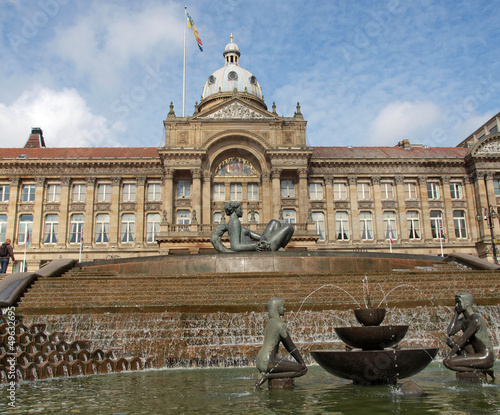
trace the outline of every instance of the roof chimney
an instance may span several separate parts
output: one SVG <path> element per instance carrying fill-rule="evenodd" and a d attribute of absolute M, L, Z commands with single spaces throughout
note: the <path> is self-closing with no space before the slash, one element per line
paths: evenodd
<path fill-rule="evenodd" d="M 45 144 L 42 131 L 41 128 L 37 127 L 33 127 L 31 131 L 31 134 L 29 138 L 24 147 L 25 148 L 37 148 L 46 147 Z"/>

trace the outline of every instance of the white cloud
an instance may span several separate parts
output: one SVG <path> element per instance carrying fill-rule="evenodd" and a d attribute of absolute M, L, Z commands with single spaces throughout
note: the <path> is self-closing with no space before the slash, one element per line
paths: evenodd
<path fill-rule="evenodd" d="M 371 145 L 393 145 L 402 139 L 410 139 L 411 142 L 417 143 L 423 140 L 428 136 L 435 125 L 442 119 L 443 113 L 441 109 L 435 104 L 431 102 L 394 102 L 389 104 L 382 109 L 372 123 L 370 130 L 371 134 Z"/>
<path fill-rule="evenodd" d="M 47 147 L 76 147 L 112 145 L 116 145 L 115 134 L 106 118 L 92 113 L 84 100 L 75 89 L 65 89 L 58 91 L 40 87 L 24 92 L 10 105 L 0 104 L 0 147 L 23 147 L 33 126 L 42 128 Z"/>
<path fill-rule="evenodd" d="M 104 2 L 92 2 L 86 14 L 80 15 L 76 22 L 70 26 L 58 27 L 55 31 L 55 38 L 51 46 L 51 51 L 73 65 L 77 73 L 89 78 L 91 84 L 96 84 L 101 88 L 116 87 L 122 77 L 130 72 L 132 64 L 139 64 L 152 56 L 161 56 L 164 60 L 168 54 L 177 53 L 182 50 L 183 28 L 183 16 L 181 8 L 171 3 L 163 4 L 153 1 L 141 3 L 140 9 L 133 4 L 111 4 Z"/>

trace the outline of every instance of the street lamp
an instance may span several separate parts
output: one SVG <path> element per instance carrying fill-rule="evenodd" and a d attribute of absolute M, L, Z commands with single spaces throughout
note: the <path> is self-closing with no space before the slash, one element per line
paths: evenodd
<path fill-rule="evenodd" d="M 488 208 L 479 208 L 476 218 L 477 221 L 480 222 L 483 220 L 487 221 L 490 229 L 491 242 L 494 262 L 496 264 L 498 264 L 496 248 L 496 240 L 494 236 L 494 232 L 493 230 L 494 224 L 493 219 L 497 218 L 500 223 L 500 215 L 494 206 L 490 205 Z"/>

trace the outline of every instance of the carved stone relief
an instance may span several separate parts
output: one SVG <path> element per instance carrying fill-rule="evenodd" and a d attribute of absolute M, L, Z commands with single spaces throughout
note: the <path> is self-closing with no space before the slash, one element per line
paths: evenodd
<path fill-rule="evenodd" d="M 350 207 L 350 202 L 346 201 L 335 201 L 334 204 L 335 209 L 349 209 Z"/>
<path fill-rule="evenodd" d="M 136 209 L 136 203 L 130 202 L 122 202 L 124 203 L 120 203 L 120 211 L 135 211 Z"/>
<path fill-rule="evenodd" d="M 291 198 L 283 199 L 282 197 L 281 202 L 282 206 L 297 206 L 297 200 L 295 198 Z"/>
<path fill-rule="evenodd" d="M 393 200 L 385 200 L 383 201 L 382 202 L 382 208 L 385 209 L 397 209 L 397 202 Z"/>
<path fill-rule="evenodd" d="M 405 200 L 405 205 L 406 209 L 411 209 L 420 208 L 420 201 L 418 200 L 407 200 L 406 202 Z"/>
<path fill-rule="evenodd" d="M 373 209 L 373 202 L 371 201 L 358 201 L 358 207 L 361 209 Z"/>
<path fill-rule="evenodd" d="M 162 204 L 158 202 L 158 203 L 147 202 L 145 205 L 145 210 L 148 211 L 160 211 L 162 208 Z"/>
<path fill-rule="evenodd" d="M 211 114 L 200 118 L 209 119 L 225 120 L 230 119 L 247 119 L 251 120 L 262 119 L 273 119 L 273 118 L 265 116 L 237 102 L 235 102 L 227 106 L 218 110 Z"/>
<path fill-rule="evenodd" d="M 72 211 L 85 211 L 85 204 L 83 203 L 71 203 L 69 207 L 69 210 Z"/>
<path fill-rule="evenodd" d="M 97 211 L 110 211 L 111 209 L 111 205 L 108 203 L 96 203 L 94 206 L 94 210 Z"/>

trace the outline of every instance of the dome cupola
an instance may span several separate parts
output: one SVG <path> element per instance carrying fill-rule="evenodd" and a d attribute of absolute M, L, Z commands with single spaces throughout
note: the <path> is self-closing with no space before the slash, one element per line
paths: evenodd
<path fill-rule="evenodd" d="M 231 35 L 231 41 L 225 47 L 223 54 L 225 61 L 224 67 L 217 70 L 210 75 L 203 88 L 201 100 L 199 107 L 200 112 L 204 108 L 210 107 L 209 102 L 214 102 L 226 98 L 231 98 L 236 90 L 242 98 L 258 102 L 264 109 L 267 109 L 264 100 L 261 87 L 257 80 L 257 78 L 248 71 L 242 68 L 239 63 L 239 59 L 241 54 L 238 45 L 233 42 L 233 36 Z"/>

